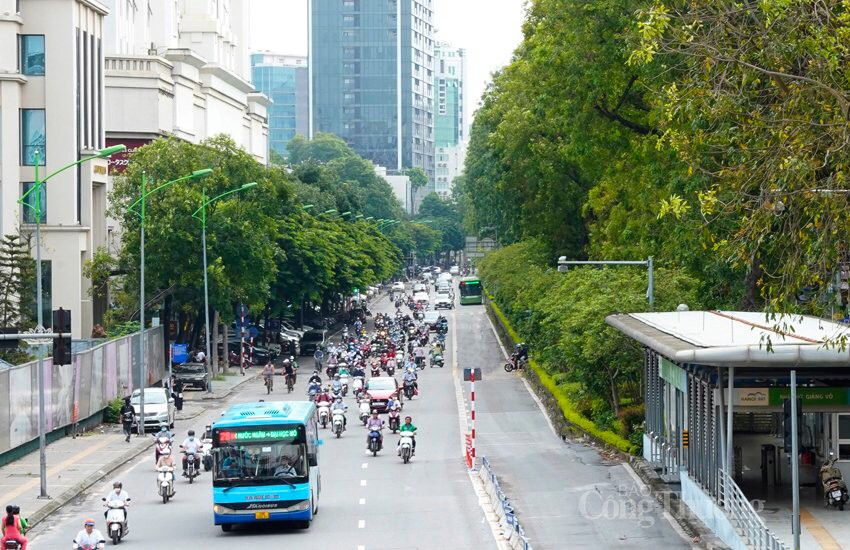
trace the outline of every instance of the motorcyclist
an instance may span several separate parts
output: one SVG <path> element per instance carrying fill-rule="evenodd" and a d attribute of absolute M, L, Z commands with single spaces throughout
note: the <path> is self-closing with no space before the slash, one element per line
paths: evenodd
<path fill-rule="evenodd" d="M 296 379 L 296 373 L 294 363 L 294 358 L 290 356 L 289 358 L 285 358 L 282 363 L 283 370 L 285 378 L 288 380 L 291 378 L 293 387 L 295 385 Z"/>
<path fill-rule="evenodd" d="M 119 412 L 122 423 L 123 431 L 125 435 L 125 441 L 129 443 L 131 435 L 132 427 L 135 420 L 135 409 L 130 401 L 130 396 L 124 398 L 123 404 Z"/>
<path fill-rule="evenodd" d="M 377 431 L 379 435 L 379 443 L 382 448 L 383 441 L 383 436 L 382 432 L 384 425 L 384 420 L 379 417 L 377 410 L 373 409 L 371 412 L 371 417 L 367 421 L 366 427 L 367 429 L 367 451 L 369 444 L 369 437 L 368 433 L 371 433 L 373 431 Z"/>
<path fill-rule="evenodd" d="M 343 429 L 347 428 L 347 419 L 343 413 L 347 412 L 348 407 L 343 401 L 341 397 L 337 397 L 331 406 L 332 415 L 334 411 L 342 410 L 343 414 Z"/>
<path fill-rule="evenodd" d="M 273 363 L 270 361 L 263 367 L 262 374 L 264 381 L 264 383 L 268 383 L 270 386 L 273 385 L 274 368 Z M 273 389 L 270 390 L 273 391 Z"/>
<path fill-rule="evenodd" d="M 339 374 L 335 374 L 333 380 L 331 384 L 331 389 L 333 394 L 340 394 L 342 391 L 342 385 Z"/>
<path fill-rule="evenodd" d="M 202 444 L 201 441 L 196 438 L 194 430 L 188 430 L 188 437 L 181 443 L 180 447 L 184 454 L 182 461 L 183 467 L 183 477 L 187 476 L 188 455 L 194 455 L 195 469 L 197 474 L 200 474 L 200 449 Z"/>
<path fill-rule="evenodd" d="M 334 378 L 338 377 L 350 375 L 350 372 L 348 366 L 341 366 L 338 371 L 337 376 Z"/>
<path fill-rule="evenodd" d="M 364 377 L 365 379 L 365 372 L 363 367 L 362 362 L 358 362 L 358 363 L 354 365 L 351 371 L 351 375 L 353 378 L 360 377 Z"/>
<path fill-rule="evenodd" d="M 160 431 L 155 434 L 154 437 L 156 439 L 163 437 L 167 438 L 170 443 L 173 439 L 174 435 L 169 429 L 167 423 L 160 423 Z"/>
<path fill-rule="evenodd" d="M 401 425 L 399 429 L 400 435 L 404 436 L 407 435 L 412 438 L 412 454 L 415 454 L 416 446 L 416 439 L 415 437 L 417 429 L 415 425 L 412 424 L 412 420 L 411 416 L 406 416 L 404 420 L 404 424 Z M 401 439 L 399 439 L 398 451 L 400 454 L 400 445 Z"/>
<path fill-rule="evenodd" d="M 415 369 L 408 368 L 404 371 L 403 380 L 405 384 L 409 382 L 413 384 L 414 389 L 414 393 L 418 395 L 418 376 Z"/>
<path fill-rule="evenodd" d="M 528 359 L 528 346 L 523 342 L 521 342 L 516 344 L 513 355 L 515 364 L 517 368 L 522 368 L 522 366 Z"/>
<path fill-rule="evenodd" d="M 316 400 L 317 405 L 324 403 L 331 404 L 332 400 L 327 388 L 323 388 L 319 394 Z"/>
<path fill-rule="evenodd" d="M 129 496 L 127 492 L 123 490 L 122 482 L 116 480 L 113 484 L 113 491 L 110 491 L 106 497 L 106 503 L 108 504 L 115 501 L 123 503 L 124 507 L 124 511 L 125 523 L 128 517 L 127 511 Z M 107 517 L 108 511 L 103 513 L 105 518 Z"/>
<path fill-rule="evenodd" d="M 26 550 L 28 542 L 24 534 L 26 527 L 25 521 L 20 516 L 20 510 L 18 506 L 12 505 L 7 505 L 6 510 L 6 514 L 2 520 L 2 526 L 0 526 L 0 531 L 2 531 L 2 540 L 0 543 L 4 549 L 7 541 L 17 541 L 21 546 L 22 550 Z"/>
<path fill-rule="evenodd" d="M 83 530 L 79 531 L 73 542 L 79 546 L 85 548 L 96 548 L 105 545 L 105 540 L 101 532 L 93 527 L 96 525 L 93 519 L 85 519 Z"/>
<path fill-rule="evenodd" d="M 312 383 L 321 384 L 322 380 L 321 378 L 318 370 L 314 370 L 312 375 L 311 376 L 308 381 L 308 384 L 314 384 Z"/>
<path fill-rule="evenodd" d="M 207 424 L 205 427 L 205 431 L 203 433 L 201 437 L 202 440 L 208 439 L 212 439 L 213 435 L 211 424 Z"/>

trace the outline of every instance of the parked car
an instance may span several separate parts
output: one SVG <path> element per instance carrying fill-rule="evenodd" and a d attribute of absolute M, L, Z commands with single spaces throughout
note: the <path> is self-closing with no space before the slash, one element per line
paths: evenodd
<path fill-rule="evenodd" d="M 429 310 L 424 312 L 424 316 L 423 321 L 429 328 L 429 330 L 436 330 L 436 324 L 440 315 L 437 311 L 433 311 Z"/>
<path fill-rule="evenodd" d="M 434 308 L 435 310 L 443 308 L 448 309 L 453 309 L 453 300 L 449 293 L 436 293 L 434 300 Z"/>
<path fill-rule="evenodd" d="M 172 372 L 178 380 L 182 381 L 185 388 L 194 388 L 206 391 L 208 382 L 207 379 L 208 372 L 205 364 L 196 362 L 186 362 L 188 363 L 177 364 L 172 367 Z"/>
<path fill-rule="evenodd" d="M 313 355 L 319 346 L 324 347 L 326 344 L 328 336 L 328 331 L 324 329 L 316 329 L 305 332 L 305 333 L 301 341 L 301 355 Z"/>
<path fill-rule="evenodd" d="M 144 430 L 152 429 L 156 431 L 162 423 L 166 423 L 170 428 L 174 428 L 174 423 L 176 412 L 174 401 L 167 393 L 165 388 L 159 387 L 150 387 L 145 389 L 145 411 Z M 131 403 L 138 412 L 139 410 L 141 393 L 139 389 L 135 389 L 131 396 Z M 140 422 L 138 413 L 136 416 L 136 423 Z"/>
<path fill-rule="evenodd" d="M 371 400 L 371 406 L 373 410 L 377 410 L 380 413 L 387 412 L 387 401 L 391 396 L 394 400 L 398 400 L 399 388 L 397 379 L 393 377 L 373 377 L 367 381 L 365 389 L 366 393 Z"/>
<path fill-rule="evenodd" d="M 453 266 L 451 266 L 449 272 L 451 275 L 455 276 L 460 274 L 460 270 L 459 266 L 455 265 Z"/>

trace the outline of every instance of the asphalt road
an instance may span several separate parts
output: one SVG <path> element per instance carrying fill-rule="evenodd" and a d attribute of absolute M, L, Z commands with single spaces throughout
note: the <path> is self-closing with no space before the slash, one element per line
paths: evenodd
<path fill-rule="evenodd" d="M 133 500 L 129 515 L 131 532 L 122 545 L 128 548 L 227 548 L 247 544 L 262 548 L 405 549 L 483 549 L 497 547 L 473 489 L 462 457 L 457 395 L 452 378 L 452 353 L 447 352 L 445 369 L 426 369 L 420 377 L 421 396 L 403 408 L 419 428 L 417 455 L 409 465 L 403 465 L 394 452 L 396 437 L 385 433 L 385 450 L 374 458 L 365 451 L 365 430 L 356 424 L 357 408 L 352 397 L 347 398 L 349 429 L 340 440 L 326 436 L 320 457 L 323 485 L 318 514 L 309 530 L 272 526 L 237 528 L 226 534 L 212 524 L 210 474 L 203 474 L 192 486 L 179 477 L 175 499 L 164 506 L 157 497 L 152 455 L 142 457 L 112 477 L 123 481 Z M 604 459 L 595 449 L 559 439 L 518 375 L 503 372 L 503 356 L 482 306 L 461 306 L 447 314 L 453 327 L 448 336 L 448 351 L 453 349 L 459 367 L 480 367 L 484 378 L 476 384 L 478 456 L 488 456 L 535 549 L 690 547 L 622 463 Z M 111 479 L 38 526 L 30 536 L 32 550 L 67 548 L 85 516 L 93 516 L 104 527 L 100 498 L 111 488 Z M 229 399 L 211 402 L 207 413 L 192 421 L 176 425 L 180 441 L 190 427 L 199 431 L 231 403 L 268 399 L 260 380 L 247 385 Z M 302 399 L 313 359 L 303 358 L 296 391 L 287 396 L 282 377 L 277 377 L 273 399 Z M 389 311 L 390 304 L 382 299 L 372 312 Z"/>
<path fill-rule="evenodd" d="M 365 430 L 356 423 L 357 409 L 353 397 L 347 397 L 349 428 L 340 439 L 331 438 L 327 429 L 320 455 L 323 484 L 318 514 L 308 530 L 272 526 L 237 528 L 226 534 L 212 524 L 212 496 L 209 474 L 205 473 L 190 486 L 184 478 L 177 479 L 177 495 L 166 505 L 158 499 L 152 453 L 140 458 L 112 477 L 122 481 L 132 500 L 129 511 L 130 533 L 120 546 L 128 548 L 187 548 L 222 549 L 247 544 L 263 548 L 402 549 L 484 549 L 496 546 L 474 493 L 460 451 L 457 403 L 450 368 L 426 370 L 420 378 L 421 397 L 405 404 L 404 413 L 412 415 L 418 430 L 416 457 L 406 466 L 395 454 L 396 437 L 385 432 L 385 449 L 376 458 L 365 452 Z M 111 479 L 92 494 L 84 495 L 38 526 L 30 535 L 31 550 L 68 548 L 86 516 L 93 516 L 102 531 L 105 527 L 100 499 L 111 489 Z M 288 396 L 281 376 L 276 377 L 276 390 L 269 399 L 260 381 L 252 382 L 225 401 L 211 402 L 208 413 L 175 427 L 180 442 L 191 427 L 200 433 L 206 422 L 215 418 L 230 403 L 276 399 L 303 399 L 313 359 L 302 358 L 297 389 Z M 386 299 L 374 311 L 388 308 Z"/>
<path fill-rule="evenodd" d="M 483 380 L 475 382 L 477 456 L 488 458 L 504 492 L 508 495 L 535 550 L 571 548 L 687 548 L 691 546 L 666 518 L 662 509 L 646 492 L 644 487 L 619 460 L 606 459 L 594 448 L 575 442 L 565 442 L 553 432 L 540 408 L 518 373 L 506 373 L 503 368 L 505 358 L 482 305 L 470 305 L 457 308 L 451 318 L 459 346 L 456 352 L 458 367 L 481 367 Z M 469 399 L 469 383 L 464 383 L 464 395 Z"/>

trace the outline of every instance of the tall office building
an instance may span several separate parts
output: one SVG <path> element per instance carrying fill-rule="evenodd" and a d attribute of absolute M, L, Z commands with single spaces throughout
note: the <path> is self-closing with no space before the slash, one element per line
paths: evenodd
<path fill-rule="evenodd" d="M 252 75 L 252 82 L 257 89 L 269 97 L 273 102 L 268 111 L 269 135 L 269 151 L 276 151 L 282 158 L 287 155 L 286 145 L 296 135 L 308 136 L 308 100 L 309 88 L 308 61 L 306 57 L 274 54 L 269 52 L 259 52 L 251 55 Z"/>
<path fill-rule="evenodd" d="M 433 0 L 310 0 L 310 135 L 320 132 L 331 132 L 341 137 L 361 155 L 394 172 L 418 166 L 434 181 L 434 53 Z"/>
<path fill-rule="evenodd" d="M 435 48 L 435 88 L 436 92 L 435 103 L 435 192 L 442 197 L 450 197 L 452 181 L 462 172 L 466 150 L 465 144 L 468 136 L 467 115 L 465 106 L 466 96 L 465 84 L 466 62 L 465 50 L 461 48 L 453 48 L 449 43 L 439 43 Z"/>

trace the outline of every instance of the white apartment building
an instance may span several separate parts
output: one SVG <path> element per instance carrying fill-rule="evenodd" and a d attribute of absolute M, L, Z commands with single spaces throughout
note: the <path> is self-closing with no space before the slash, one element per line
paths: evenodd
<path fill-rule="evenodd" d="M 451 197 L 454 179 L 462 174 L 464 169 L 464 165 L 467 149 L 467 142 L 462 142 L 453 146 L 436 147 L 435 152 L 436 175 L 434 191 L 442 198 L 446 199 Z"/>
<path fill-rule="evenodd" d="M 250 0 L 104 0 L 114 13 L 106 20 L 104 50 L 105 54 L 106 130 L 107 144 L 124 143 L 131 149 L 164 135 L 172 135 L 194 143 L 221 133 L 226 134 L 261 163 L 266 163 L 268 135 L 267 108 L 271 104 L 267 97 L 255 91 L 250 81 L 250 64 L 247 44 Z"/>
<path fill-rule="evenodd" d="M 0 0 L 0 167 L 0 230 L 5 234 L 21 232 L 24 236 L 33 236 L 35 217 L 33 210 L 22 208 L 17 201 L 30 187 L 35 179 L 35 158 L 38 151 L 40 178 L 95 152 L 105 146 L 103 74 L 103 32 L 107 6 L 96 0 Z M 88 336 L 92 328 L 93 308 L 88 292 L 89 282 L 81 274 L 83 264 L 106 239 L 105 226 L 107 166 L 106 160 L 96 159 L 51 178 L 42 192 L 42 247 L 45 324 L 50 324 L 50 310 L 61 307 L 71 311 L 73 337 Z"/>
<path fill-rule="evenodd" d="M 389 174 L 387 168 L 375 164 L 375 173 L 389 184 L 393 191 L 394 196 L 404 209 L 407 214 L 413 215 L 413 196 L 411 198 L 410 177 L 406 175 L 394 174 Z"/>
<path fill-rule="evenodd" d="M 445 42 L 439 42 L 435 48 L 435 87 L 436 91 L 434 112 L 435 116 L 435 173 L 434 190 L 439 196 L 446 198 L 450 197 L 453 180 L 463 172 L 468 136 L 468 118 L 466 106 L 466 51 L 462 48 L 456 48 Z"/>

